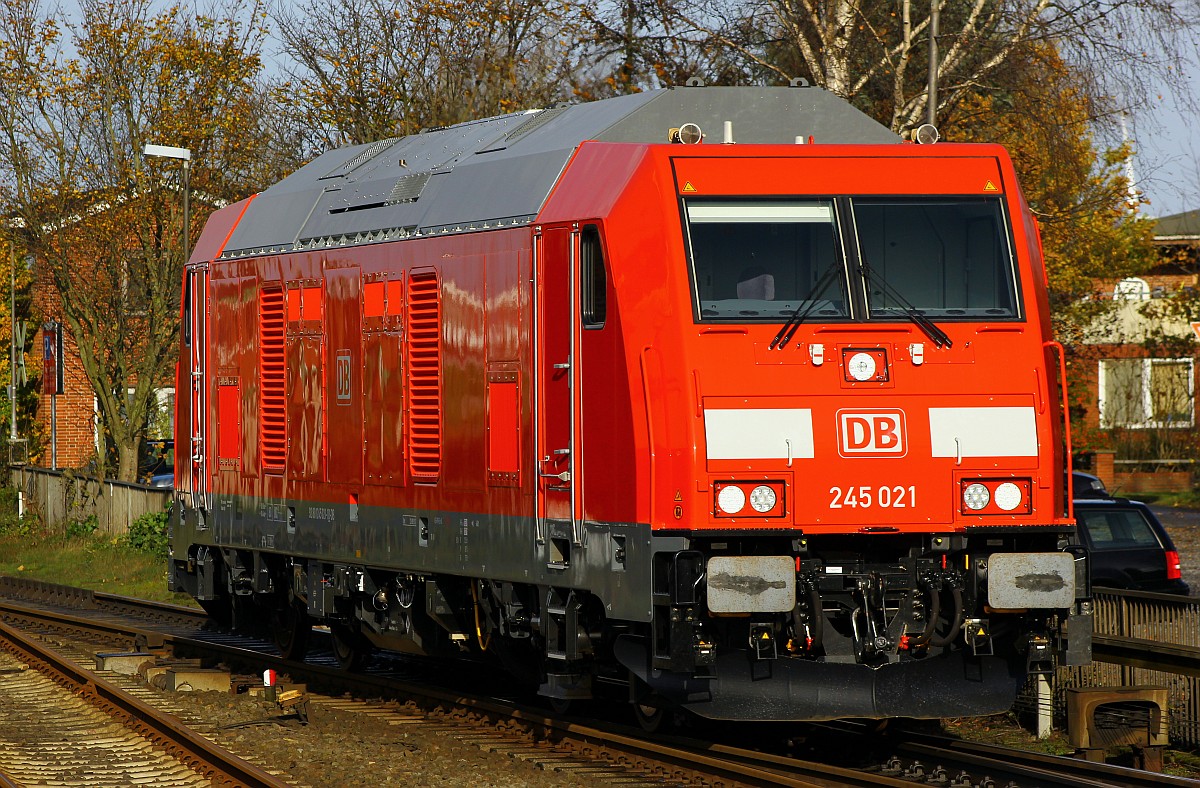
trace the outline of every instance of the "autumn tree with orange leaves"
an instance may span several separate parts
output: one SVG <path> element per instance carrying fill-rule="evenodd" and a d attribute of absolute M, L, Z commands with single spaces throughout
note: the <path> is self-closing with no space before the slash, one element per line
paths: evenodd
<path fill-rule="evenodd" d="M 212 209 L 258 189 L 266 139 L 251 120 L 259 112 L 257 86 L 260 70 L 261 14 L 253 9 L 221 18 L 190 15 L 177 5 L 158 11 L 150 0 L 84 0 L 79 21 L 70 25 L 57 21 L 49 8 L 27 0 L 2 0 L 0 16 L 0 191 L 14 242 L 35 257 L 39 272 L 48 277 L 60 300 L 61 318 L 74 340 L 83 369 L 95 392 L 103 431 L 117 458 L 116 477 L 134 481 L 141 444 L 156 402 L 155 390 L 168 380 L 177 356 L 183 256 L 182 202 L 178 162 L 144 159 L 141 152 L 147 142 L 191 149 L 192 238 Z"/>
<path fill-rule="evenodd" d="M 1056 47 L 1046 42 L 1026 44 L 1013 53 L 1004 73 L 991 82 L 991 89 L 965 97 L 945 114 L 941 130 L 951 141 L 994 142 L 1005 145 L 1019 173 L 1021 187 L 1040 226 L 1046 267 L 1061 333 L 1072 330 L 1063 323 L 1070 318 L 1070 305 L 1091 294 L 1095 278 L 1119 278 L 1143 271 L 1156 260 L 1152 242 L 1152 221 L 1143 216 L 1140 200 L 1132 195 L 1122 167 L 1133 151 L 1127 144 L 1106 148 L 1095 138 L 1096 118 L 1103 110 L 1081 85 L 1077 73 L 1065 63 Z"/>

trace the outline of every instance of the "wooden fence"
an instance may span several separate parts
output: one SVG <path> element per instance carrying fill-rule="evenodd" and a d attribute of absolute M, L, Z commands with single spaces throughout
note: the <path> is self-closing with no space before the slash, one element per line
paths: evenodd
<path fill-rule="evenodd" d="M 173 490 L 80 475 L 74 472 L 25 466 L 11 466 L 12 483 L 23 495 L 26 512 L 39 518 L 48 529 L 66 529 L 71 523 L 84 521 L 95 515 L 98 524 L 97 531 L 114 536 L 125 534 L 132 523 L 144 514 L 162 512 L 170 501 Z"/>
<path fill-rule="evenodd" d="M 1072 687 L 1158 686 L 1167 688 L 1169 733 L 1171 742 L 1200 747 L 1200 597 L 1098 588 L 1094 590 L 1095 661 L 1089 666 L 1060 668 L 1055 676 L 1055 715 L 1065 717 L 1065 689 Z"/>

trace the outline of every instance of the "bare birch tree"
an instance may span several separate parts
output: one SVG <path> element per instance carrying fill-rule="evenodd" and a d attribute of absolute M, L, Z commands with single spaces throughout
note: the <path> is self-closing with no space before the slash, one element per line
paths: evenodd
<path fill-rule="evenodd" d="M 553 103 L 570 97 L 568 84 L 579 60 L 577 41 L 583 18 L 581 7 L 549 0 L 310 0 L 280 6 L 273 14 L 282 44 L 286 77 L 275 89 L 284 111 L 304 120 L 313 150 L 407 134 L 431 127 Z"/>
<path fill-rule="evenodd" d="M 1156 0 L 948 0 L 878 2 L 874 0 L 711 0 L 670 6 L 671 23 L 696 47 L 706 47 L 713 59 L 710 68 L 729 77 L 729 61 L 740 58 L 743 80 L 753 82 L 801 77 L 849 100 L 900 133 L 920 123 L 927 114 L 931 11 L 938 8 L 938 115 L 967 96 L 990 89 L 994 78 L 1018 49 L 1031 43 L 1050 42 L 1077 71 L 1077 77 L 1092 95 L 1115 97 L 1114 106 L 1138 101 L 1154 78 L 1172 79 L 1182 58 L 1197 50 L 1193 27 L 1198 7 L 1194 0 L 1177 3 Z"/>

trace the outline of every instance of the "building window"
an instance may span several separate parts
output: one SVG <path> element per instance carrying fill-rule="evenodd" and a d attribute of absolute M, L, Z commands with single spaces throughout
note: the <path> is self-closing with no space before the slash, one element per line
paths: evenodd
<path fill-rule="evenodd" d="M 1101 428 L 1125 427 L 1144 428 L 1170 427 L 1191 428 L 1195 422 L 1193 358 L 1179 359 L 1104 359 L 1099 362 L 1099 399 Z"/>

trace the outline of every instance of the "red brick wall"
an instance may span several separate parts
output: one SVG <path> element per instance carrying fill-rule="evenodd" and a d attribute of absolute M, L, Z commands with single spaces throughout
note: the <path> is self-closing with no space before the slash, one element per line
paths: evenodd
<path fill-rule="evenodd" d="M 1200 277 L 1195 273 L 1168 273 L 1149 273 L 1138 276 L 1146 282 L 1152 294 L 1160 286 L 1168 296 L 1183 287 L 1195 287 L 1200 281 Z M 1119 280 L 1105 279 L 1095 279 L 1093 283 L 1094 293 L 1103 298 L 1111 298 Z"/>
<path fill-rule="evenodd" d="M 1116 470 L 1113 452 L 1099 451 L 1094 454 L 1094 464 L 1092 472 L 1102 480 L 1109 491 L 1113 494 L 1183 492 L 1192 489 L 1191 471 L 1131 472 Z"/>
<path fill-rule="evenodd" d="M 54 397 L 55 429 L 51 434 L 52 410 L 51 396 L 44 394 L 40 396 L 37 419 L 44 427 L 46 443 L 38 465 L 51 468 L 52 458 L 56 453 L 58 468 L 81 468 L 94 458 L 96 451 L 95 421 L 94 417 L 95 403 L 93 390 L 83 370 L 70 328 L 63 323 L 62 328 L 63 342 L 64 393 Z M 42 323 L 54 318 L 62 323 L 61 308 L 57 294 L 49 284 L 48 277 L 39 277 L 35 283 L 34 310 Z M 40 352 L 42 342 L 39 322 L 37 335 L 31 338 L 31 346 Z"/>
<path fill-rule="evenodd" d="M 1151 493 L 1184 492 L 1191 489 L 1191 472 L 1176 472 L 1136 472 L 1132 473 L 1118 472 L 1115 475 L 1114 485 L 1108 488 L 1112 492 L 1118 495 L 1126 495 L 1132 493 Z"/>

